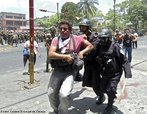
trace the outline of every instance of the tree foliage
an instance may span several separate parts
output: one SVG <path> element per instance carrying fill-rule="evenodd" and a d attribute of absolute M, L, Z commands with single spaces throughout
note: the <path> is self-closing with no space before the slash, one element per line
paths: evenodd
<path fill-rule="evenodd" d="M 48 28 L 52 26 L 56 26 L 58 22 L 57 14 L 51 16 L 50 17 L 38 19 L 38 21 L 37 21 L 39 26 L 43 27 Z"/>
<path fill-rule="evenodd" d="M 79 0 L 81 1 L 77 3 L 78 11 L 85 15 L 85 18 L 90 18 L 90 17 L 95 15 L 97 10 L 97 7 L 94 5 L 99 5 L 98 0 Z"/>
<path fill-rule="evenodd" d="M 91 22 L 94 23 L 95 26 L 99 26 L 111 28 L 113 31 L 114 29 L 114 9 L 109 9 L 108 13 L 105 15 L 95 6 L 98 5 L 99 5 L 98 0 L 79 0 L 81 1 L 76 4 L 72 2 L 67 2 L 63 5 L 61 9 L 60 20 L 64 20 L 63 19 L 67 20 L 71 23 L 75 25 L 83 18 L 87 18 L 91 20 L 94 17 L 101 17 L 105 19 L 105 21 L 103 24 L 99 24 L 99 23 L 95 21 Z M 116 28 L 123 30 L 126 27 L 127 23 L 130 23 L 134 24 L 130 27 L 133 27 L 136 31 L 143 28 L 146 29 L 147 27 L 147 0 L 124 0 L 124 1 L 118 4 L 116 4 L 115 15 L 115 22 Z M 54 25 L 56 25 L 58 21 L 57 15 L 52 15 L 54 16 L 50 16 L 48 19 L 38 20 L 39 25 L 44 27 L 48 27 Z"/>
<path fill-rule="evenodd" d="M 124 20 L 128 20 L 127 21 L 132 23 L 134 26 L 134 30 L 135 28 L 136 32 L 139 27 L 139 22 L 143 22 L 142 23 L 146 22 L 147 20 L 147 13 L 146 8 L 147 10 L 147 4 L 146 0 L 126 0 L 121 3 L 119 5 L 118 3 L 119 11 L 121 14 L 124 14 L 122 15 Z M 143 28 L 144 28 L 144 26 L 140 27 Z M 145 24 L 141 24 L 143 25 Z"/>
<path fill-rule="evenodd" d="M 116 4 L 115 15 L 115 22 L 116 28 L 121 29 L 125 29 L 123 28 L 128 27 L 127 24 L 128 23 L 132 24 L 131 28 L 135 29 L 137 31 L 141 28 L 145 28 L 146 25 L 145 24 L 147 20 L 147 13 L 146 8 L 147 10 L 147 4 L 146 0 L 126 0 L 118 4 Z M 106 15 L 105 18 L 106 21 L 105 26 L 109 27 L 114 30 L 114 9 L 110 9 Z"/>
<path fill-rule="evenodd" d="M 75 3 L 71 2 L 67 2 L 62 6 L 61 11 L 61 20 L 67 20 L 71 23 L 73 24 L 76 23 L 77 19 L 75 18 L 78 16 L 77 9 L 77 5 Z"/>

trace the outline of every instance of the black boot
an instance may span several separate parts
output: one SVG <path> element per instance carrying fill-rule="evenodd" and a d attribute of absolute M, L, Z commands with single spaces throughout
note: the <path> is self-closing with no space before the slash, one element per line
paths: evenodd
<path fill-rule="evenodd" d="M 109 94 L 108 95 L 108 104 L 103 113 L 104 114 L 111 114 L 113 110 L 114 97 L 115 98 L 116 97 L 115 94 L 111 94 L 113 93 Z"/>
<path fill-rule="evenodd" d="M 113 106 L 111 105 L 107 105 L 107 106 L 104 110 L 103 114 L 111 114 L 113 110 Z"/>
<path fill-rule="evenodd" d="M 49 112 L 49 114 L 58 114 L 58 111 L 56 110 L 52 111 L 54 112 Z"/>
<path fill-rule="evenodd" d="M 80 71 L 78 71 L 74 80 L 75 81 L 80 81 L 78 82 L 82 81 L 82 79 L 83 75 L 80 73 L 78 72 Z"/>
<path fill-rule="evenodd" d="M 105 96 L 103 95 L 101 96 L 99 96 L 98 100 L 96 102 L 97 106 L 98 105 L 102 104 L 105 100 Z"/>

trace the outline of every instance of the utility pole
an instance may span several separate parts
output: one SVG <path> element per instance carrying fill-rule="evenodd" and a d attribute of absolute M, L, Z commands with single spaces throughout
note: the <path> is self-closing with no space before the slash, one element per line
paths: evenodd
<path fill-rule="evenodd" d="M 116 28 L 116 23 L 115 12 L 116 0 L 114 0 L 114 32 Z"/>
<path fill-rule="evenodd" d="M 58 23 L 60 19 L 59 18 L 59 3 L 57 3 L 57 13 Z"/>
<path fill-rule="evenodd" d="M 30 25 L 30 53 L 29 62 L 29 66 L 30 80 L 30 84 L 33 84 L 34 82 L 34 0 L 29 0 L 29 11 Z"/>
<path fill-rule="evenodd" d="M 60 26 L 59 25 L 59 20 L 60 22 L 59 13 L 59 3 L 57 1 L 57 26 Z M 59 34 L 59 28 L 57 27 L 57 31 L 58 33 L 56 34 Z"/>

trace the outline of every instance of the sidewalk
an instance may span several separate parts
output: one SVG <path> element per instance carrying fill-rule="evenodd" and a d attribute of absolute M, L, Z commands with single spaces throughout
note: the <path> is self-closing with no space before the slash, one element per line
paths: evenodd
<path fill-rule="evenodd" d="M 16 113 L 21 114 L 19 113 L 26 114 L 35 114 L 33 113 L 40 114 L 48 114 L 48 112 L 52 110 L 49 103 L 47 93 L 47 88 L 50 75 L 50 73 L 45 73 L 44 74 L 43 69 L 39 69 L 35 74 L 34 72 L 35 80 L 39 81 L 40 85 L 39 86 L 32 89 L 28 89 L 24 88 L 24 86 L 28 81 L 29 83 L 29 75 L 22 75 L 23 71 L 15 72 L 1 76 L 1 80 L 0 81 L 1 85 L 0 89 L 1 93 L 0 98 L 0 114 L 11 114 Z M 147 85 L 147 81 L 143 80 L 147 80 L 146 73 L 142 72 L 132 69 L 133 75 L 133 79 L 128 79 L 124 97 L 121 101 L 122 102 L 118 102 L 118 100 L 114 103 L 114 107 L 117 112 L 117 114 L 147 114 L 147 91 L 145 90 Z M 103 111 L 106 105 L 106 104 L 107 99 L 104 104 L 99 106 L 96 105 L 95 102 L 96 97 L 94 93 L 91 88 L 85 88 L 81 87 L 81 82 L 75 82 L 75 85 L 71 96 L 73 100 L 73 101 L 70 108 L 69 114 L 102 114 Z M 120 93 L 124 79 L 122 76 L 122 80 L 118 87 L 118 93 Z"/>

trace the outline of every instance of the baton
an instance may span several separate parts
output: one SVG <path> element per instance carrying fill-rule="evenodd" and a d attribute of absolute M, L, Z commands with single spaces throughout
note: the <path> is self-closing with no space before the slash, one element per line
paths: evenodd
<path fill-rule="evenodd" d="M 123 88 L 122 88 L 120 97 L 119 102 L 121 101 L 121 98 L 124 92 L 126 86 L 127 80 L 127 78 L 125 78 L 125 81 L 123 85 Z"/>

